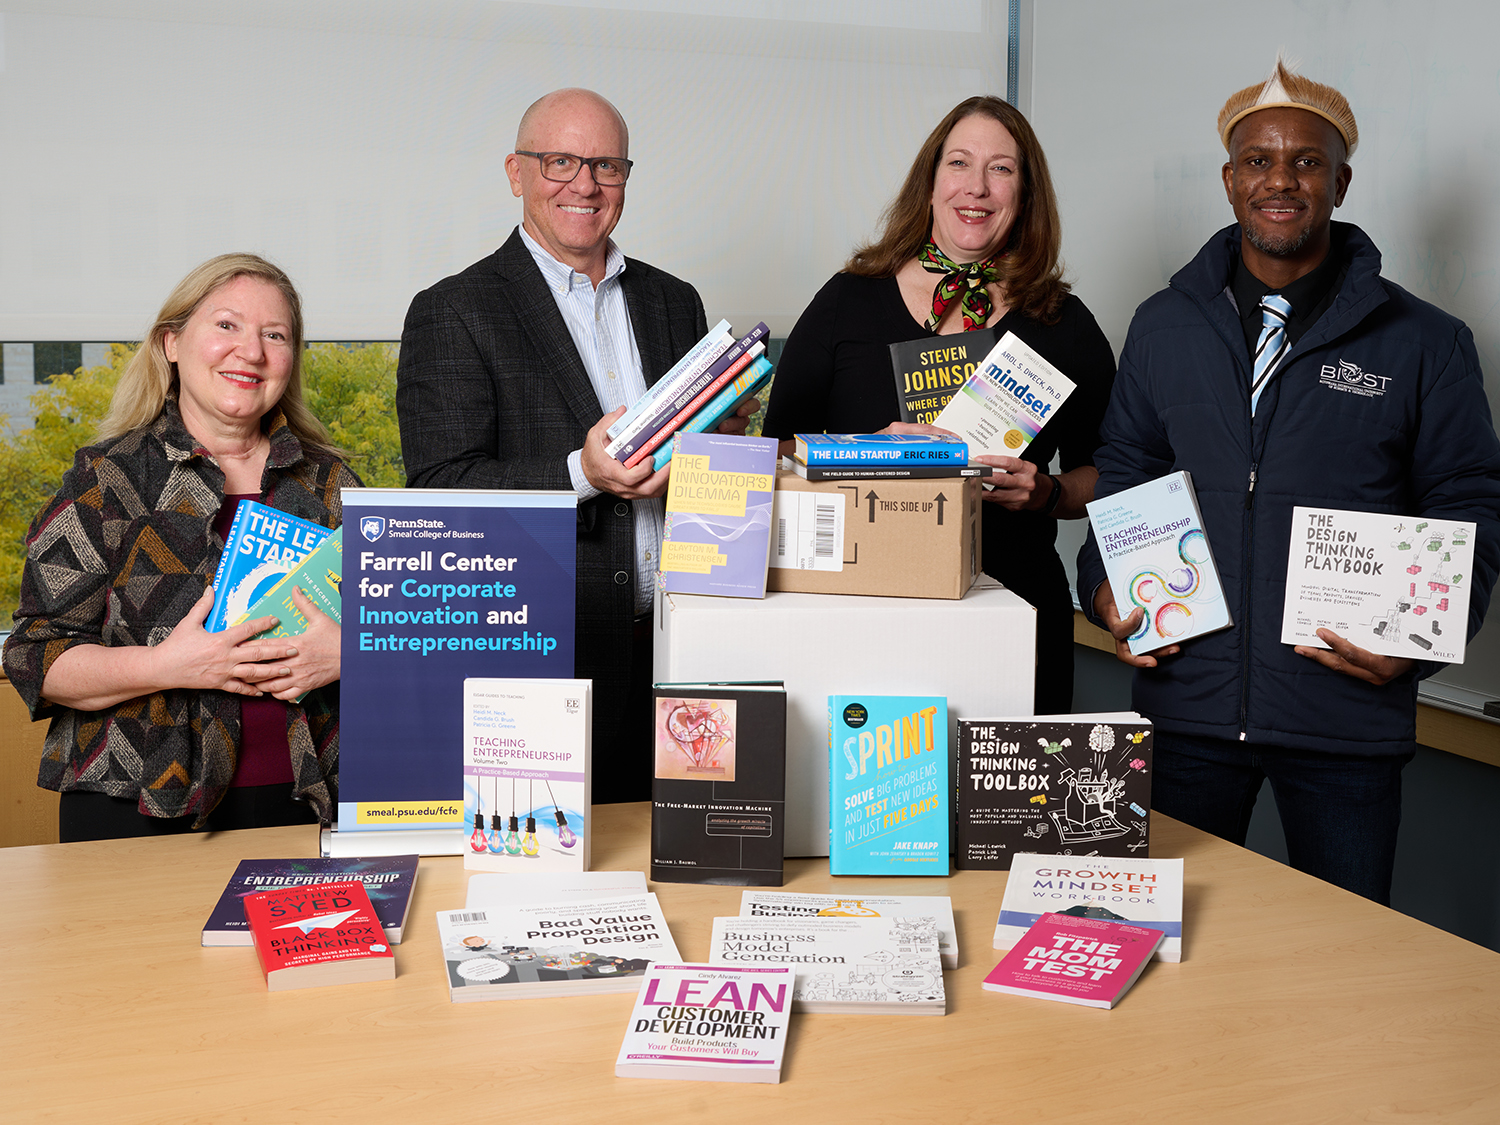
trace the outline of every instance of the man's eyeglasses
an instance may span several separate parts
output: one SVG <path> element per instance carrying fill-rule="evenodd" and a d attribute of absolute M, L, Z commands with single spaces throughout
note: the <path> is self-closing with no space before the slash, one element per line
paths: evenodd
<path fill-rule="evenodd" d="M 603 186 L 623 186 L 627 181 L 633 162 L 625 158 L 608 156 L 591 158 L 584 158 L 573 154 L 560 152 L 536 152 L 517 150 L 515 155 L 537 157 L 543 177 L 553 182 L 568 183 L 574 180 L 585 165 L 589 166 L 594 183 Z"/>

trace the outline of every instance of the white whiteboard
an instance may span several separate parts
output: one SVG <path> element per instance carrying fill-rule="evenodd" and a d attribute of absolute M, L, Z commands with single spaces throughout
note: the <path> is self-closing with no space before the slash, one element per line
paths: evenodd
<path fill-rule="evenodd" d="M 311 339 L 397 339 L 412 294 L 494 250 L 521 218 L 502 166 L 522 110 L 542 93 L 566 85 L 587 85 L 615 101 L 630 125 L 634 171 L 617 240 L 624 250 L 695 283 L 711 316 L 749 325 L 762 318 L 784 336 L 816 290 L 872 228 L 927 131 L 954 103 L 976 92 L 1004 92 L 1008 6 L 1003 0 L 736 0 L 602 0 L 524 4 L 479 0 L 32 0 L 4 0 L 0 19 L 0 341 L 136 339 L 172 285 L 197 261 L 232 248 L 262 252 L 285 267 L 303 291 Z"/>
<path fill-rule="evenodd" d="M 1279 47 L 1310 77 L 1338 86 L 1354 107 L 1361 135 L 1346 203 L 1334 217 L 1364 227 L 1383 252 L 1385 276 L 1464 320 L 1473 330 L 1492 405 L 1500 402 L 1500 60 L 1500 7 L 1483 0 L 1441 2 L 1266 0 L 1251 6 L 1208 4 L 1195 0 L 1119 3 L 1114 0 L 1050 0 L 1035 5 L 1031 63 L 1032 120 L 1046 148 L 1062 206 L 1067 264 L 1079 295 L 1096 315 L 1118 354 L 1134 308 L 1192 257 L 1212 232 L 1234 221 L 1219 178 L 1225 155 L 1214 128 L 1218 110 L 1231 93 L 1268 75 Z M 1500 610 L 1493 610 L 1463 664 L 1445 669 L 1434 680 L 1490 698 L 1500 697 Z M 1073 547 L 1082 539 L 1081 525 L 1065 525 Z"/>

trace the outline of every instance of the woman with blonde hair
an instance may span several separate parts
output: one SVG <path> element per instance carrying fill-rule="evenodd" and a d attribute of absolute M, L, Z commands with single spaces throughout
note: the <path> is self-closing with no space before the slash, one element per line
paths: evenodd
<path fill-rule="evenodd" d="M 340 488 L 359 484 L 302 400 L 303 325 L 300 298 L 286 273 L 258 256 L 232 253 L 204 262 L 175 287 L 121 378 L 96 443 L 79 451 L 60 488 L 32 523 L 15 629 L 5 646 L 4 667 L 36 719 L 51 718 L 37 784 L 60 792 L 60 835 L 66 841 L 332 819 L 337 799 L 339 627 L 296 591 L 310 628 L 292 641 L 255 639 L 275 618 L 263 618 L 210 634 L 204 628 L 225 534 L 239 500 L 251 499 L 330 528 L 341 523 Z"/>
<path fill-rule="evenodd" d="M 793 434 L 931 431 L 931 426 L 902 423 L 890 345 L 984 328 L 1015 334 L 1070 378 L 1077 388 L 1020 457 L 976 457 L 995 467 L 994 488 L 984 494 L 983 568 L 1037 608 L 1038 656 L 1035 707 L 1038 715 L 1072 710 L 1072 602 L 1066 575 L 1055 548 L 1056 520 L 1081 518 L 1097 477 L 1092 460 L 1114 373 L 1113 353 L 1091 314 L 1062 278 L 1060 224 L 1056 200 L 1042 148 L 1024 115 L 1001 99 L 979 95 L 954 106 L 923 143 L 874 243 L 857 250 L 798 319 L 778 363 L 763 430 L 789 451 Z M 1053 476 L 1045 469 L 1060 451 L 1063 473 Z"/>

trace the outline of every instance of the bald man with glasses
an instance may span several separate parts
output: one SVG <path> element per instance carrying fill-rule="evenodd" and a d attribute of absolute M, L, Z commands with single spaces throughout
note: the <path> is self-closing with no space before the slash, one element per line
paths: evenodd
<path fill-rule="evenodd" d="M 523 114 L 506 167 L 512 193 L 523 200 L 523 223 L 495 253 L 415 296 L 404 324 L 398 372 L 397 406 L 408 487 L 571 490 L 577 497 L 576 676 L 594 681 L 593 798 L 597 804 L 650 798 L 650 615 L 661 539 L 667 471 L 653 472 L 650 459 L 629 470 L 605 454 L 606 427 L 707 332 L 704 306 L 692 286 L 647 264 L 624 256 L 610 237 L 622 214 L 630 168 L 626 122 L 613 105 L 592 91 L 569 89 L 547 94 Z M 742 433 L 753 402 L 721 429 Z"/>

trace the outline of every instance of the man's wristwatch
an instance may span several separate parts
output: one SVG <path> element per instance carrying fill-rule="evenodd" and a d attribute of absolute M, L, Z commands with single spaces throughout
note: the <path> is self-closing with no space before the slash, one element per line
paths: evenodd
<path fill-rule="evenodd" d="M 1062 498 L 1062 486 L 1060 480 L 1052 474 L 1045 474 L 1052 483 L 1052 491 L 1044 504 L 1038 511 L 1045 516 L 1054 514 Z"/>

